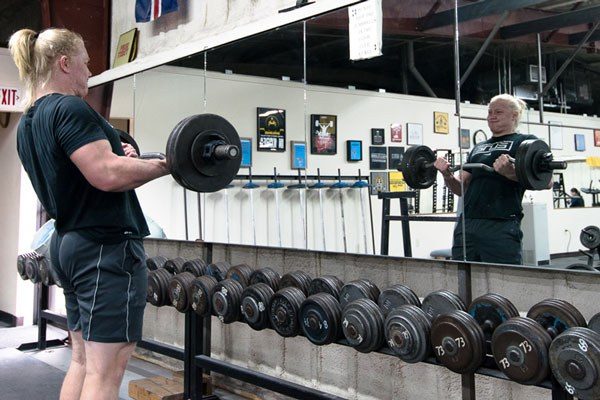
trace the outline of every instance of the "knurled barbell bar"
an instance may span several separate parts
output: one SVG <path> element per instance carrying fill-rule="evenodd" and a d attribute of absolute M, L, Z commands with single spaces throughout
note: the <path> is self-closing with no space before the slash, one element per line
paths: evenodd
<path fill-rule="evenodd" d="M 509 159 L 514 163 L 517 177 L 522 186 L 529 190 L 542 190 L 549 187 L 554 169 L 567 169 L 566 161 L 555 161 L 548 145 L 543 140 L 525 140 L 520 145 L 514 158 Z M 403 174 L 404 179 L 408 186 L 415 189 L 425 189 L 435 184 L 437 171 L 434 165 L 436 154 L 428 146 L 414 146 L 407 149 L 398 168 Z M 467 163 L 460 166 L 455 166 L 450 168 L 451 173 L 461 169 L 468 170 L 479 169 L 493 173 L 494 169 L 490 166 L 480 163 Z"/>
<path fill-rule="evenodd" d="M 122 142 L 132 145 L 141 158 L 148 159 L 166 157 L 168 168 L 175 181 L 188 190 L 199 192 L 214 192 L 225 188 L 235 177 L 239 169 L 241 161 L 241 143 L 237 131 L 227 120 L 220 116 L 213 114 L 201 114 L 188 117 L 178 123 L 168 137 L 165 154 L 159 153 L 148 153 L 140 154 L 139 146 L 131 136 L 125 132 L 118 131 Z"/>

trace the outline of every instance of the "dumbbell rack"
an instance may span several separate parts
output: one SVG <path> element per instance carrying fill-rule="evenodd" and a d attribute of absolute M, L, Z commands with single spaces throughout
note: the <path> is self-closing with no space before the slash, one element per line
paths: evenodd
<path fill-rule="evenodd" d="M 211 357 L 211 317 L 201 317 L 189 310 L 185 315 L 184 340 L 184 349 L 144 338 L 137 346 L 184 362 L 184 399 L 195 400 L 219 400 L 215 395 L 202 396 L 202 378 L 204 370 L 214 372 L 298 399 L 344 399 L 341 397 L 329 394 L 279 378 L 262 373 Z M 47 310 L 48 288 L 38 283 L 35 290 L 42 292 L 36 305 L 38 316 L 38 339 L 37 348 L 41 350 L 52 344 L 46 341 L 46 329 L 48 320 L 66 328 L 66 317 Z M 509 380 L 506 376 L 496 369 L 482 367 L 474 374 L 461 374 L 462 400 L 476 400 L 475 375 L 487 376 L 498 379 Z M 472 299 L 471 286 L 471 263 L 458 263 L 458 295 L 466 304 L 470 304 Z M 551 400 L 573 400 L 573 397 L 568 394 L 553 380 L 549 379 L 536 386 L 551 390 Z M 199 243 L 206 251 L 206 263 L 212 263 L 213 244 L 208 242 Z M 383 347 L 376 353 L 396 357 L 392 351 Z M 393 197 L 405 200 L 410 196 L 403 192 L 395 192 Z M 423 362 L 433 365 L 441 366 L 433 356 Z M 346 339 L 336 341 L 338 345 L 349 346 Z"/>

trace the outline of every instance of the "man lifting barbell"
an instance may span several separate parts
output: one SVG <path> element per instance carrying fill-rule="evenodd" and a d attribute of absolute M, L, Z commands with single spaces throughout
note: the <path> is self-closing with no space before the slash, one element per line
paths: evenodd
<path fill-rule="evenodd" d="M 508 94 L 494 96 L 489 105 L 487 121 L 492 134 L 492 138 L 476 145 L 471 152 L 459 175 L 453 175 L 457 168 L 452 168 L 443 157 L 436 158 L 429 149 L 410 149 L 405 156 L 401 168 L 410 187 L 423 188 L 433 185 L 437 169 L 442 173 L 445 183 L 453 193 L 459 196 L 464 195 L 465 234 L 464 239 L 466 254 L 463 250 L 463 224 L 459 223 L 455 225 L 452 250 L 452 259 L 507 264 L 522 264 L 522 232 L 519 226 L 523 215 L 521 203 L 525 190 L 539 190 L 552 188 L 552 170 L 566 168 L 566 163 L 553 160 L 547 145 L 533 135 L 515 133 L 522 113 L 526 106 L 524 102 Z"/>
<path fill-rule="evenodd" d="M 9 47 L 27 91 L 26 106 L 17 131 L 17 150 L 22 163 L 44 208 L 56 221 L 56 230 L 50 245 L 52 265 L 63 286 L 67 311 L 67 322 L 72 344 L 72 359 L 61 389 L 60 399 L 116 399 L 125 368 L 137 341 L 141 339 L 143 314 L 146 301 L 147 276 L 142 238 L 150 234 L 134 189 L 169 172 L 177 182 L 188 189 L 203 192 L 216 191 L 228 185 L 238 171 L 240 141 L 234 128 L 222 118 L 211 114 L 189 117 L 178 124 L 170 135 L 166 148 L 166 158 L 140 159 L 134 142 L 122 144 L 119 135 L 108 122 L 92 109 L 83 99 L 88 93 L 89 58 L 81 36 L 66 29 L 49 29 L 39 33 L 24 28 L 11 36 Z"/>

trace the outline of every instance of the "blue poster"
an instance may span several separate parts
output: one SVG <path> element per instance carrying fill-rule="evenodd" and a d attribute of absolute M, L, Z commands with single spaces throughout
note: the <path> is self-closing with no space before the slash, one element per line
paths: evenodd
<path fill-rule="evenodd" d="M 585 136 L 582 134 L 576 134 L 574 135 L 575 141 L 575 150 L 578 151 L 585 151 Z"/>
<path fill-rule="evenodd" d="M 241 144 L 242 159 L 241 161 L 240 168 L 248 168 L 252 166 L 252 140 L 249 138 L 240 138 Z"/>
<path fill-rule="evenodd" d="M 358 140 L 348 140 L 347 143 L 347 161 L 361 161 L 362 159 L 362 141 Z"/>
<path fill-rule="evenodd" d="M 306 142 L 292 142 L 292 169 L 306 169 Z"/>

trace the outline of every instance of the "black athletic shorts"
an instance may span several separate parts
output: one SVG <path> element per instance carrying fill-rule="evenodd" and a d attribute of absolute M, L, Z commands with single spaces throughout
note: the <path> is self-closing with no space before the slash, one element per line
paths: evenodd
<path fill-rule="evenodd" d="M 520 228 L 520 221 L 515 219 L 506 220 L 500 219 L 467 219 L 465 221 L 465 227 L 466 257 L 463 256 L 463 245 L 462 222 L 459 220 L 454 229 L 454 234 L 452 252 L 452 258 L 456 260 L 463 260 L 477 262 L 483 262 L 499 264 L 522 264 L 522 242 L 523 234 Z"/>
<path fill-rule="evenodd" d="M 144 308 L 146 303 L 147 275 L 144 250 L 142 240 L 134 239 L 115 244 L 102 244 L 88 240 L 75 231 L 59 235 L 55 231 L 50 244 L 50 251 L 53 268 L 63 286 L 66 303 L 68 329 L 74 331 L 82 330 L 83 340 L 98 342 L 133 342 L 141 340 Z"/>

